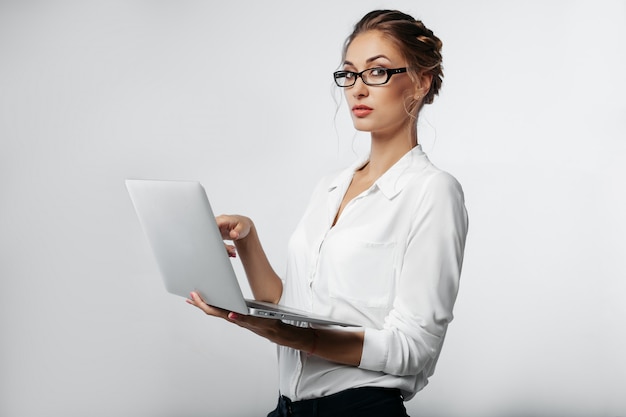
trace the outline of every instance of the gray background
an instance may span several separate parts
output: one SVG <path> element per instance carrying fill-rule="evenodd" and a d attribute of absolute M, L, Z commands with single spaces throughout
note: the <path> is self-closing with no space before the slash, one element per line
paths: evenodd
<path fill-rule="evenodd" d="M 331 73 L 339 66 L 341 42 L 364 12 L 381 7 L 399 8 L 423 19 L 444 41 L 445 79 L 442 94 L 421 116 L 420 139 L 434 163 L 456 176 L 464 186 L 471 223 L 456 315 L 432 383 L 407 406 L 414 416 L 626 416 L 625 318 L 626 148 L 626 1 L 348 1 L 97 1 L 4 1 L 0 3 L 0 416 L 261 416 L 274 405 L 277 392 L 275 349 L 271 344 L 224 322 L 209 319 L 162 288 L 154 262 L 123 185 L 127 177 L 201 180 L 215 202 L 215 211 L 244 213 L 254 218 L 271 261 L 279 272 L 284 270 L 286 243 L 318 178 L 366 153 L 367 136 L 354 133 L 341 95 L 332 86 Z"/>

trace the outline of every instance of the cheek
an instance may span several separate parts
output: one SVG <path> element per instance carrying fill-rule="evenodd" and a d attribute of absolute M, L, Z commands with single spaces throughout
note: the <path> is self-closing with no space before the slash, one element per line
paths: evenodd
<path fill-rule="evenodd" d="M 384 91 L 387 101 L 395 101 L 401 103 L 406 103 L 411 101 L 412 99 L 414 89 L 412 88 L 412 84 L 408 83 L 399 83 Z"/>
<path fill-rule="evenodd" d="M 408 115 L 414 107 L 415 101 L 410 91 L 406 89 L 402 90 L 392 92 L 394 93 L 386 97 L 386 103 L 389 110 L 393 110 L 393 112 L 398 114 L 399 116 L 404 117 Z"/>

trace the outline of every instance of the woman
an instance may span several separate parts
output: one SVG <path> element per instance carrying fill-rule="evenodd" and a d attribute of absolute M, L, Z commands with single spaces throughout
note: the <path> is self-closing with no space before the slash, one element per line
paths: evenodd
<path fill-rule="evenodd" d="M 244 216 L 230 215 L 216 218 L 225 239 L 232 240 L 241 259 L 255 299 L 287 305 L 363 326 L 354 330 L 320 328 L 240 315 L 209 306 L 194 292 L 187 301 L 210 315 L 220 317 L 252 331 L 278 345 L 280 388 L 279 405 L 269 416 L 382 416 L 406 416 L 403 401 L 411 399 L 425 385 L 435 366 L 452 312 L 457 292 L 467 228 L 467 219 L 461 187 L 453 177 L 432 165 L 418 143 L 416 123 L 421 106 L 432 102 L 442 83 L 441 41 L 419 21 L 401 12 L 380 10 L 369 13 L 358 23 L 346 42 L 343 53 L 343 69 L 334 73 L 335 83 L 344 90 L 355 128 L 371 134 L 371 150 L 368 158 L 339 173 L 323 179 L 317 187 L 302 219 L 290 240 L 286 275 L 284 283 L 268 263 L 252 220 Z"/>

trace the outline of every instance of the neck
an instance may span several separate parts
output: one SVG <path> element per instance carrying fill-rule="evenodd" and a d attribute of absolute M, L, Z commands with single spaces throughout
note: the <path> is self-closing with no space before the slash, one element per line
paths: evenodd
<path fill-rule="evenodd" d="M 392 166 L 408 152 L 418 144 L 416 130 L 412 128 L 408 131 L 404 131 L 394 135 L 382 135 L 373 132 L 371 136 L 371 143 L 370 158 L 367 165 L 363 169 L 363 173 L 372 178 L 378 178 Z"/>

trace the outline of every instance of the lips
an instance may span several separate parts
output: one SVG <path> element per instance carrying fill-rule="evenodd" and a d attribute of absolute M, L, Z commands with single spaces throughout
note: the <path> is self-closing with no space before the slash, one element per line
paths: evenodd
<path fill-rule="evenodd" d="M 370 114 L 373 110 L 373 109 L 367 106 L 363 105 L 357 105 L 352 107 L 352 111 L 355 116 L 358 117 L 364 117 Z"/>

